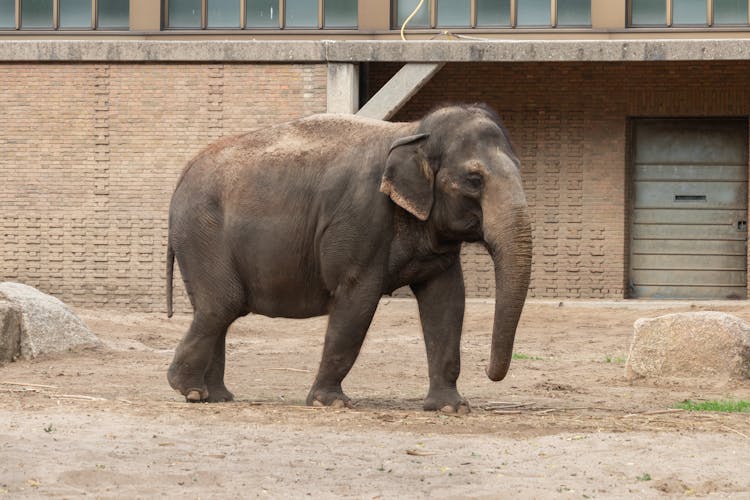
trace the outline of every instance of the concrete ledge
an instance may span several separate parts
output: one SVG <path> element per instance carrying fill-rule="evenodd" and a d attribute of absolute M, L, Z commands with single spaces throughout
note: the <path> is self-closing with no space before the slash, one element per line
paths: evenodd
<path fill-rule="evenodd" d="M 487 41 L 417 41 L 411 42 L 391 41 L 369 42 L 352 41 L 348 42 L 327 42 L 327 56 L 329 60 L 344 61 L 384 61 L 427 62 L 537 62 L 592 61 L 610 62 L 629 61 L 741 60 L 750 58 L 750 39 L 714 39 L 710 40 L 572 40 L 539 41 L 517 40 Z"/>
<path fill-rule="evenodd" d="M 88 40 L 31 40 L 17 41 L 0 41 L 0 61 L 37 62 L 96 62 L 100 61 L 113 62 L 209 62 L 214 61 L 243 62 L 326 62 L 325 43 L 320 41 L 306 42 L 284 41 L 178 41 Z"/>
<path fill-rule="evenodd" d="M 138 62 L 316 62 L 558 62 L 588 61 L 607 62 L 744 60 L 750 58 L 750 39 L 663 40 L 567 40 L 419 41 L 222 41 L 46 40 L 0 41 L 0 62 L 55 62 L 78 61 Z"/>

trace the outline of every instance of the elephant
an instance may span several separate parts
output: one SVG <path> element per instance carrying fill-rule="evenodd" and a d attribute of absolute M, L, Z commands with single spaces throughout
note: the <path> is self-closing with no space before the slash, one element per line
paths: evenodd
<path fill-rule="evenodd" d="M 503 380 L 509 368 L 514 338 L 529 286 L 531 262 L 531 223 L 521 176 L 519 159 L 497 113 L 485 104 L 463 104 L 439 107 L 415 122 L 389 122 L 349 115 L 329 114 L 314 115 L 215 142 L 189 161 L 179 179 L 170 203 L 167 254 L 167 313 L 171 318 L 174 260 L 178 263 L 193 311 L 192 323 L 177 347 L 167 374 L 168 383 L 190 402 L 220 402 L 234 400 L 224 381 L 226 332 L 233 320 L 251 313 L 274 317 L 299 318 L 329 315 L 319 368 L 306 400 L 307 405 L 349 407 L 354 404 L 342 391 L 342 382 L 354 364 L 381 298 L 408 284 L 416 298 L 428 362 L 429 387 L 423 409 L 466 414 L 471 406 L 457 391 L 465 297 L 460 255 L 462 242 L 482 242 L 495 264 L 496 299 L 487 376 L 494 381 Z"/>

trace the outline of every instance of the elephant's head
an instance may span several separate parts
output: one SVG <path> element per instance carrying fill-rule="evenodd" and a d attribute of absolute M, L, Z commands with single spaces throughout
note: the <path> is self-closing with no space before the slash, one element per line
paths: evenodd
<path fill-rule="evenodd" d="M 496 286 L 496 301 L 491 353 L 486 375 L 493 381 L 504 379 L 509 367 L 515 334 L 529 285 L 531 261 L 531 230 L 526 199 L 523 190 L 518 159 L 498 116 L 485 106 L 458 106 L 439 109 L 425 117 L 419 124 L 416 134 L 401 138 L 394 142 L 389 152 L 381 188 L 398 205 L 426 224 L 435 239 L 442 242 L 483 241 L 494 262 Z"/>

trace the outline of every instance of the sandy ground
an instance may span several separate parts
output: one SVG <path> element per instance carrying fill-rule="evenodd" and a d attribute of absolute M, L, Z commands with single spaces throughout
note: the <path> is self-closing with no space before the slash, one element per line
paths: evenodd
<path fill-rule="evenodd" d="M 632 498 L 700 496 L 750 499 L 750 414 L 689 413 L 669 409 L 683 399 L 750 399 L 750 381 L 712 380 L 625 380 L 624 370 L 634 319 L 687 310 L 724 310 L 750 321 L 750 303 L 528 302 L 516 339 L 516 358 L 505 381 L 493 383 L 484 376 L 493 310 L 491 302 L 474 300 L 468 304 L 463 339 L 463 368 L 458 387 L 474 408 L 469 416 L 450 416 L 420 411 L 427 387 L 426 362 L 414 301 L 393 299 L 382 301 L 359 360 L 343 387 L 358 404 L 355 409 L 319 409 L 302 406 L 321 353 L 325 318 L 298 320 L 247 317 L 233 326 L 228 339 L 227 384 L 238 400 L 227 404 L 187 404 L 167 386 L 165 374 L 175 346 L 191 318 L 78 309 L 78 313 L 107 347 L 0 366 L 0 497 L 20 498 L 92 496 L 98 498 L 172 497 L 199 498 L 330 498 Z"/>

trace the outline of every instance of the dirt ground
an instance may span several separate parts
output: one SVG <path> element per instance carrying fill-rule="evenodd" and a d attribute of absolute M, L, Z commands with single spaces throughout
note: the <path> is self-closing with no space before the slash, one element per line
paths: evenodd
<path fill-rule="evenodd" d="M 427 387 L 426 362 L 414 301 L 390 298 L 382 302 L 361 354 L 343 389 L 358 403 L 356 409 L 322 409 L 303 406 L 320 357 L 326 319 L 294 320 L 249 317 L 234 325 L 228 339 L 227 384 L 238 400 L 227 404 L 188 404 L 167 386 L 165 374 L 176 344 L 191 320 L 186 314 L 169 320 L 160 315 L 84 310 L 75 311 L 104 342 L 106 347 L 0 366 L 0 498 L 76 497 L 297 498 L 309 496 L 317 498 L 625 498 L 701 496 L 750 499 L 750 414 L 687 413 L 669 409 L 683 399 L 750 399 L 750 381 L 712 380 L 625 380 L 624 368 L 635 319 L 679 311 L 720 309 L 750 321 L 750 302 L 527 302 L 515 344 L 516 358 L 505 381 L 493 383 L 484 376 L 493 311 L 491 301 L 468 302 L 463 339 L 463 368 L 458 387 L 474 408 L 469 416 L 451 416 L 420 411 Z"/>

